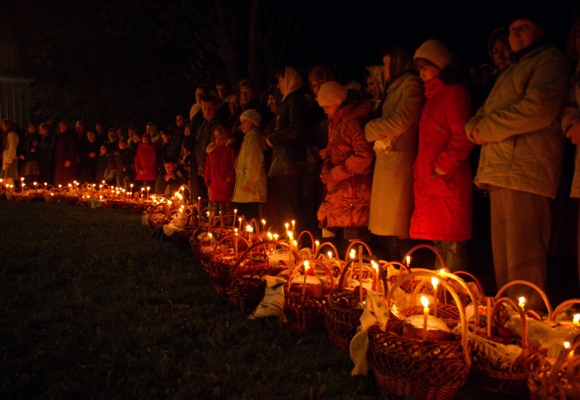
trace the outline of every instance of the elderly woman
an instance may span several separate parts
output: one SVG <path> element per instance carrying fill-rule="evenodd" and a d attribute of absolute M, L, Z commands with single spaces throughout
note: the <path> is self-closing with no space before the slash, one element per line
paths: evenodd
<path fill-rule="evenodd" d="M 371 194 L 371 179 L 373 154 L 371 145 L 366 140 L 364 134 L 364 126 L 373 107 L 372 101 L 347 100 L 347 89 L 338 83 L 330 81 L 321 85 L 318 95 L 318 102 L 328 116 L 329 122 L 328 144 L 320 177 L 322 182 L 326 187 L 326 196 L 318 211 L 318 221 L 323 228 L 336 234 L 339 229 L 343 229 L 343 236 L 345 240 L 362 239 L 368 223 L 370 198 Z"/>

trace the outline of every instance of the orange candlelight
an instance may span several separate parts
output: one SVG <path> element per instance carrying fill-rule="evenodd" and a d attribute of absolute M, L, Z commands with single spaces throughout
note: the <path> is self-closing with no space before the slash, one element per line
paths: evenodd
<path fill-rule="evenodd" d="M 429 314 L 429 306 L 428 308 L 429 303 L 428 300 L 426 296 L 421 296 L 421 302 L 424 308 L 423 310 L 424 312 L 424 316 L 423 337 L 423 341 L 426 341 L 427 335 L 428 318 Z"/>

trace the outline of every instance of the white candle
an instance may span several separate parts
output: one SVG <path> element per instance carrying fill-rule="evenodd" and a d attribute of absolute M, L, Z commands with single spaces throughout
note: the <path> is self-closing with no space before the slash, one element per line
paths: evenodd
<path fill-rule="evenodd" d="M 423 341 L 426 341 L 427 334 L 428 320 L 429 312 L 428 301 L 427 297 L 423 296 L 421 296 L 421 302 L 424 308 L 423 310 L 424 312 L 424 318 L 423 337 Z"/>
<path fill-rule="evenodd" d="M 438 304 L 437 293 L 439 281 L 438 278 L 434 277 L 433 276 L 431 280 L 432 284 L 434 293 L 434 317 L 437 317 L 437 312 Z"/>

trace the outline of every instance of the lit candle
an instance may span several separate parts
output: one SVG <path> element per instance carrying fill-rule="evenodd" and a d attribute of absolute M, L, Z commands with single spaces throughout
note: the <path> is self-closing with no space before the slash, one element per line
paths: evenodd
<path fill-rule="evenodd" d="M 334 254 L 330 251 L 329 250 L 327 254 L 330 261 L 331 259 L 332 261 L 333 255 Z"/>
<path fill-rule="evenodd" d="M 238 220 L 239 225 L 238 223 L 238 229 L 241 230 L 242 228 L 241 229 L 242 221 L 242 217 L 239 217 Z"/>
<path fill-rule="evenodd" d="M 304 276 L 303 289 L 303 293 L 305 293 L 305 290 L 307 282 L 307 277 L 308 271 L 310 267 L 309 263 L 310 262 L 306 261 L 304 263 Z"/>
<path fill-rule="evenodd" d="M 421 296 L 421 302 L 424 308 L 423 310 L 424 312 L 424 316 L 423 337 L 423 341 L 426 341 L 427 335 L 428 320 L 429 312 L 429 306 L 428 308 L 429 303 L 427 297 L 425 296 Z"/>
<path fill-rule="evenodd" d="M 292 259 L 293 237 L 292 232 L 288 231 L 287 230 L 288 241 L 290 246 L 288 264 L 289 262 L 289 264 L 291 268 L 293 264 Z M 287 223 L 286 225 L 288 225 Z"/>
<path fill-rule="evenodd" d="M 378 265 L 373 259 L 371 262 L 372 267 L 373 266 L 375 274 L 373 276 L 373 285 L 375 290 L 377 290 L 377 283 L 378 269 Z M 381 292 L 380 290 L 377 291 Z"/>
<path fill-rule="evenodd" d="M 238 254 L 238 229 L 236 228 L 234 229 L 235 235 L 235 256 L 237 260 Z"/>
<path fill-rule="evenodd" d="M 491 297 L 487 297 L 486 300 L 486 304 L 487 324 L 487 337 L 490 338 L 491 336 L 491 319 L 492 315 L 491 304 Z"/>
<path fill-rule="evenodd" d="M 263 231 L 267 230 L 265 229 L 266 227 L 266 220 L 264 219 L 262 219 L 261 222 L 263 226 L 262 232 Z"/>
<path fill-rule="evenodd" d="M 525 304 L 526 300 L 523 296 L 519 298 L 519 304 L 518 304 L 520 308 L 524 309 Z"/>
<path fill-rule="evenodd" d="M 580 314 L 575 314 L 573 318 L 573 325 L 577 327 L 580 326 Z"/>
<path fill-rule="evenodd" d="M 198 207 L 198 215 L 202 215 L 200 214 L 201 212 L 201 197 L 198 196 L 197 209 Z"/>
<path fill-rule="evenodd" d="M 407 267 L 410 267 L 411 260 L 411 256 L 407 255 L 409 256 L 406 256 L 406 263 Z"/>
<path fill-rule="evenodd" d="M 437 317 L 438 299 L 437 293 L 439 281 L 438 278 L 434 277 L 433 276 L 431 280 L 432 284 L 434 293 L 434 317 Z"/>
<path fill-rule="evenodd" d="M 252 226 L 248 224 L 246 227 L 246 232 L 250 233 L 249 234 L 249 244 L 252 245 L 252 238 L 253 228 Z"/>
<path fill-rule="evenodd" d="M 363 269 L 362 250 L 362 245 L 359 245 L 359 283 L 360 287 L 359 294 L 360 303 L 362 303 L 363 299 L 363 275 L 362 271 Z"/>
<path fill-rule="evenodd" d="M 24 177 L 22 177 L 20 178 L 21 182 L 21 188 L 25 187 L 24 186 Z M 70 184 L 69 185 L 70 187 Z"/>
<path fill-rule="evenodd" d="M 131 198 L 133 194 L 133 188 L 134 184 L 130 184 L 130 194 Z"/>
<path fill-rule="evenodd" d="M 293 220 L 291 221 L 292 225 L 292 232 L 294 235 L 295 231 L 295 220 Z"/>
<path fill-rule="evenodd" d="M 570 351 L 569 352 L 567 358 L 567 371 L 570 373 L 572 373 L 573 369 L 573 361 L 574 351 L 572 350 Z M 566 350 L 570 349 L 571 346 L 569 342 L 565 341 L 567 342 L 564 342 L 564 346 Z"/>
<path fill-rule="evenodd" d="M 315 254 L 319 252 L 318 251 L 320 243 L 317 239 L 315 242 Z"/>
<path fill-rule="evenodd" d="M 149 192 L 150 188 L 148 185 L 146 188 L 146 199 L 150 198 L 149 197 Z"/>
<path fill-rule="evenodd" d="M 235 223 L 237 214 L 237 209 L 234 209 L 234 216 L 232 226 L 233 229 L 235 227 Z"/>

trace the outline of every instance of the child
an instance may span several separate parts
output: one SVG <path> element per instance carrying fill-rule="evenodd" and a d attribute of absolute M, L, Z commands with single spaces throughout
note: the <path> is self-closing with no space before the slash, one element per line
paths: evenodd
<path fill-rule="evenodd" d="M 236 205 L 240 214 L 245 216 L 247 220 L 251 220 L 252 218 L 259 219 L 259 203 L 266 201 L 267 189 L 267 182 L 264 164 L 264 152 L 267 147 L 265 139 L 259 129 L 261 121 L 261 117 L 258 111 L 254 109 L 250 109 L 243 112 L 240 117 L 241 125 L 241 129 L 244 135 L 237 161 L 236 170 L 236 183 L 232 200 Z"/>
<path fill-rule="evenodd" d="M 116 187 L 127 189 L 129 180 L 130 166 L 133 162 L 131 151 L 127 147 L 127 139 L 122 137 L 123 138 L 118 139 L 118 148 L 112 152 L 111 152 L 109 160 L 109 169 L 115 174 L 116 180 Z"/>
<path fill-rule="evenodd" d="M 142 135 L 140 147 L 138 147 L 134 163 L 135 167 L 137 186 L 144 187 L 153 186 L 157 178 L 157 155 L 155 146 L 151 142 L 151 135 L 147 133 Z"/>
<path fill-rule="evenodd" d="M 107 151 L 108 147 L 107 144 L 101 144 L 99 151 L 99 154 L 97 162 L 97 168 L 96 172 L 95 181 L 100 183 L 103 181 L 109 185 L 113 184 L 113 180 L 115 176 L 108 168 L 109 162 L 109 155 Z"/>
<path fill-rule="evenodd" d="M 230 209 L 230 202 L 232 197 L 235 181 L 235 168 L 234 164 L 235 158 L 235 150 L 231 147 L 226 147 L 226 143 L 231 135 L 230 129 L 219 125 L 214 131 L 212 143 L 209 144 L 206 150 L 208 154 L 205 161 L 205 173 L 204 177 L 205 183 L 208 188 L 210 203 L 210 208 L 216 213 L 220 211 L 224 216 Z"/>

